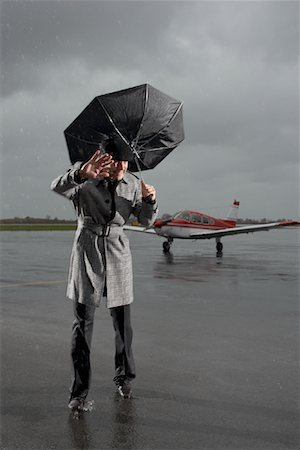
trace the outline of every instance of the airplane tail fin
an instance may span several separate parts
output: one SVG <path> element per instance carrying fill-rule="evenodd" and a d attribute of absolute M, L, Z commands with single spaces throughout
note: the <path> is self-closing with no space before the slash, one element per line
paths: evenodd
<path fill-rule="evenodd" d="M 234 200 L 231 206 L 227 216 L 227 220 L 229 220 L 235 222 L 237 221 L 238 214 L 240 202 L 236 200 Z"/>

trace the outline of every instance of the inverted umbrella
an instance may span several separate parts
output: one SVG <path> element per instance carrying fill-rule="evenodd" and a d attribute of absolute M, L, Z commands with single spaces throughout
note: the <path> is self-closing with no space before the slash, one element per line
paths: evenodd
<path fill-rule="evenodd" d="M 129 170 L 134 171 L 152 169 L 166 157 L 184 138 L 182 107 L 183 103 L 172 98 L 147 84 L 142 85 L 96 97 L 67 128 L 64 132 L 71 162 L 88 160 L 95 152 L 100 147 L 106 142 L 113 141 L 117 147 L 121 145 L 131 150 L 134 156 L 133 160 L 129 162 Z"/>

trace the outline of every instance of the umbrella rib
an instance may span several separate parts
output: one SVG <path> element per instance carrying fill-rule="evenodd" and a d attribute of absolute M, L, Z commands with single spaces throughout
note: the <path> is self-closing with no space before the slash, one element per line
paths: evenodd
<path fill-rule="evenodd" d="M 149 153 L 161 150 L 166 150 L 166 147 L 158 147 L 150 149 L 144 149 L 141 147 L 140 146 L 141 150 L 139 149 L 137 150 L 140 150 L 140 153 L 147 153 L 145 152 Z M 171 147 L 169 148 L 173 148 L 173 149 L 177 147 L 175 146 L 176 147 Z"/>
<path fill-rule="evenodd" d="M 137 134 L 134 140 L 134 148 L 136 148 L 137 143 L 139 139 L 142 130 L 144 119 L 146 114 L 146 110 L 148 105 L 149 93 L 148 84 L 146 84 L 145 95 L 145 102 L 143 115 L 141 120 L 139 128 L 137 132 Z"/>
<path fill-rule="evenodd" d="M 170 119 L 166 125 L 162 128 L 154 135 L 140 146 L 139 149 L 141 149 L 150 142 L 157 136 L 166 128 L 169 126 L 169 125 L 173 120 L 179 112 L 181 109 L 183 105 L 183 102 L 181 102 L 179 106 Z"/>
<path fill-rule="evenodd" d="M 97 99 L 102 108 L 106 115 L 109 120 L 119 135 L 128 146 L 129 144 L 129 142 L 127 140 L 120 131 L 115 124 L 113 120 L 108 112 L 105 107 L 99 99 L 97 96 Z"/>

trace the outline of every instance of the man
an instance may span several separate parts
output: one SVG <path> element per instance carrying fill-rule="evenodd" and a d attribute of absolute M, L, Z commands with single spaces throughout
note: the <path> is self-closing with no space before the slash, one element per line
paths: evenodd
<path fill-rule="evenodd" d="M 75 320 L 73 324 L 71 351 L 74 373 L 69 405 L 72 410 L 82 410 L 89 390 L 91 373 L 90 360 L 90 352 L 95 308 L 100 305 L 101 299 L 105 297 L 107 306 L 110 310 L 115 332 L 115 372 L 114 381 L 121 396 L 128 398 L 131 394 L 131 380 L 135 378 L 135 366 L 132 351 L 132 330 L 130 320 L 130 305 L 133 301 L 132 270 L 131 254 L 128 239 L 123 230 L 123 226 L 132 213 L 145 226 L 150 226 L 155 220 L 157 213 L 156 193 L 154 187 L 141 181 L 134 175 L 127 172 L 128 162 L 134 156 L 128 147 L 109 141 L 105 148 L 106 153 L 102 154 L 98 151 L 86 162 L 77 162 L 63 175 L 55 179 L 51 185 L 51 189 L 72 201 L 78 217 L 78 224 L 71 256 L 67 295 L 74 303 Z"/>

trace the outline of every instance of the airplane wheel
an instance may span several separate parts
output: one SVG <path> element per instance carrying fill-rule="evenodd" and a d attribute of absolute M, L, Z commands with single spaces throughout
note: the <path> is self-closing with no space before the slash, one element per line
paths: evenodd
<path fill-rule="evenodd" d="M 163 242 L 163 250 L 166 254 L 167 253 L 170 251 L 170 245 L 168 241 L 164 241 L 166 242 Z"/>

